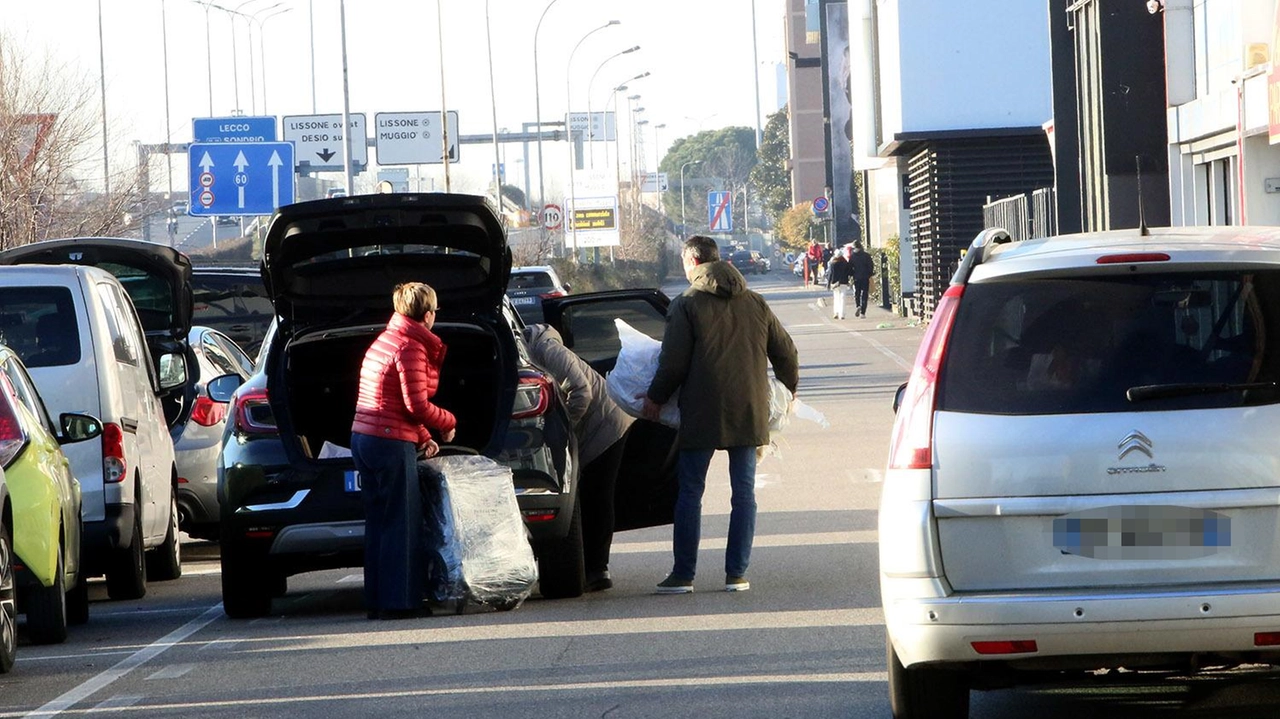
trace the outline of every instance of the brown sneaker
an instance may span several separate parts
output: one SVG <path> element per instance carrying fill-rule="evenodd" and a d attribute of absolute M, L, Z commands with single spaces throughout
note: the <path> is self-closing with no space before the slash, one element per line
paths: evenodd
<path fill-rule="evenodd" d="M 687 579 L 679 578 L 672 574 L 657 585 L 656 590 L 656 594 L 680 594 L 693 592 L 693 584 L 692 579 Z"/>
<path fill-rule="evenodd" d="M 728 592 L 735 592 L 746 591 L 750 589 L 750 583 L 745 577 L 739 576 L 737 577 L 726 575 L 725 584 L 725 590 Z"/>

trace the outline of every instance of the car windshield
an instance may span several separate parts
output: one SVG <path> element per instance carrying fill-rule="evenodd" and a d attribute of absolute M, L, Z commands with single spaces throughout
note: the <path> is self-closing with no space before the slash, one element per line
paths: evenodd
<path fill-rule="evenodd" d="M 957 314 L 939 383 L 939 410 L 997 414 L 1043 414 L 1146 411 L 1280 403 L 1274 384 L 1280 377 L 1280 354 L 1269 340 L 1269 328 L 1280 327 L 1280 271 L 1119 276 L 1093 279 L 1050 279 L 974 283 L 966 289 Z M 1239 385 L 1228 391 L 1186 391 L 1177 385 Z M 1135 388 L 1166 387 L 1132 393 Z"/>

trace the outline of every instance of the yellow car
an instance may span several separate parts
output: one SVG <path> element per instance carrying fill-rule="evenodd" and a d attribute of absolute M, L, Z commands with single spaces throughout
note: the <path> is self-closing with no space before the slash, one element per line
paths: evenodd
<path fill-rule="evenodd" d="M 13 633 L 15 610 L 26 614 L 27 637 L 35 644 L 59 643 L 67 637 L 67 625 L 88 621 L 88 589 L 80 573 L 81 491 L 60 445 L 94 439 L 101 435 L 101 423 L 89 415 L 67 413 L 60 416 L 57 427 L 51 421 L 36 388 L 17 354 L 0 344 L 0 460 L 8 490 L 9 507 L 4 508 L 3 517 L 11 518 L 12 568 L 0 568 L 0 636 L 0 671 L 6 669 L 4 656 L 12 657 L 8 644 Z"/>

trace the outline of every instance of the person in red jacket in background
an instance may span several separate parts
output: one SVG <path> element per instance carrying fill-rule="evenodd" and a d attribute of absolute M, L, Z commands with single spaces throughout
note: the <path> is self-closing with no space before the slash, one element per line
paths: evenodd
<path fill-rule="evenodd" d="M 383 331 L 366 352 L 361 369 L 355 415 L 352 428 L 352 455 L 361 480 L 365 518 L 364 596 L 369 618 L 394 619 L 429 614 L 424 604 L 426 563 L 421 535 L 422 511 L 416 458 L 420 449 L 429 457 L 439 452 L 439 446 L 430 431 L 435 430 L 443 443 L 454 440 L 457 421 L 452 413 L 430 402 L 437 389 L 446 346 L 432 331 L 438 309 L 436 292 L 427 284 L 412 282 L 399 285 L 393 292 L 394 313 Z"/>

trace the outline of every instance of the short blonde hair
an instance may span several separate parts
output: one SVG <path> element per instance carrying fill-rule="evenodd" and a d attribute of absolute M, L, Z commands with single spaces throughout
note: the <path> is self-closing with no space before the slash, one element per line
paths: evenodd
<path fill-rule="evenodd" d="M 406 316 L 415 321 L 422 321 L 427 313 L 438 308 L 436 292 L 428 284 L 417 282 L 409 282 L 398 285 L 393 292 L 393 306 L 396 312 Z"/>

